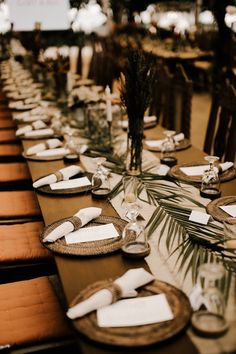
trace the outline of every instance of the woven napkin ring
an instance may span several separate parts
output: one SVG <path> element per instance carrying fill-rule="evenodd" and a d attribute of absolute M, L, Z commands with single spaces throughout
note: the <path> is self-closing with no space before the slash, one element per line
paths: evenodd
<path fill-rule="evenodd" d="M 44 142 L 44 145 L 46 149 L 50 149 L 50 146 L 48 142 L 46 142 L 48 141 Z"/>
<path fill-rule="evenodd" d="M 76 216 L 71 216 L 73 217 L 68 218 L 67 222 L 68 221 L 72 223 L 74 227 L 74 231 L 78 230 L 81 226 L 82 224 L 82 223 L 80 218 Z"/>
<path fill-rule="evenodd" d="M 64 177 L 62 173 L 59 171 L 55 171 L 57 172 L 54 172 L 55 177 L 56 175 L 57 181 L 57 182 L 62 181 L 63 181 Z"/>
<path fill-rule="evenodd" d="M 119 300 L 122 296 L 122 290 L 119 285 L 115 284 L 116 283 L 112 283 L 105 288 L 110 291 L 112 295 L 112 303 L 114 303 Z"/>

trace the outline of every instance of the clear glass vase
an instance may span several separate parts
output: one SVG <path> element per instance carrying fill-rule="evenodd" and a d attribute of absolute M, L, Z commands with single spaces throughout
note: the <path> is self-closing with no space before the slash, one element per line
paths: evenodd
<path fill-rule="evenodd" d="M 142 134 L 128 135 L 127 142 L 126 166 L 126 173 L 129 175 L 137 176 L 141 174 L 142 170 L 142 160 L 143 140 L 143 132 Z"/>

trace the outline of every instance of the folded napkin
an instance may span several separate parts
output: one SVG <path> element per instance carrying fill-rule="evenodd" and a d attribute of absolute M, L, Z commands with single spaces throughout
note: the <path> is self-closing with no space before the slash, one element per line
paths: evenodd
<path fill-rule="evenodd" d="M 199 166 L 181 167 L 180 166 L 180 170 L 184 173 L 189 176 L 199 176 L 203 175 L 204 172 L 209 169 L 209 165 L 199 165 Z M 224 163 L 220 163 L 219 166 L 219 172 L 223 172 L 227 170 L 233 166 L 233 163 L 231 162 L 226 162 Z"/>
<path fill-rule="evenodd" d="M 156 122 L 157 118 L 154 114 L 153 116 L 144 116 L 144 123 L 151 123 Z"/>
<path fill-rule="evenodd" d="M 154 280 L 154 276 L 142 268 L 137 268 L 128 270 L 124 275 L 117 279 L 106 288 L 100 290 L 91 296 L 87 299 L 72 307 L 67 311 L 67 315 L 70 319 L 74 319 L 85 315 L 90 312 L 105 306 L 109 305 L 114 302 L 115 302 L 120 298 L 136 296 L 137 292 L 134 290 Z"/>
<path fill-rule="evenodd" d="M 77 174 L 81 171 L 81 168 L 80 167 L 75 165 L 71 165 L 71 166 L 66 167 L 59 170 L 54 173 L 48 175 L 39 179 L 33 183 L 33 187 L 36 188 L 38 188 L 42 186 L 58 182 L 59 181 L 65 181 L 69 180 L 69 178 Z"/>
<path fill-rule="evenodd" d="M 18 129 L 16 132 L 16 136 L 19 136 L 27 133 L 32 131 L 33 130 L 42 129 L 46 127 L 47 126 L 43 121 L 39 120 L 38 120 L 34 122 L 30 125 L 27 125 L 23 127 Z"/>
<path fill-rule="evenodd" d="M 62 147 L 60 149 L 60 147 L 58 148 L 50 149 L 38 152 L 37 154 L 36 152 L 36 156 L 41 157 L 47 157 L 54 156 L 65 155 L 71 152 L 70 151 L 69 149 L 66 149 Z"/>
<path fill-rule="evenodd" d="M 53 149 L 62 146 L 62 142 L 58 139 L 49 139 L 44 143 L 40 143 L 33 146 L 27 149 L 26 154 L 27 155 L 32 155 L 45 150 L 48 149 Z"/>
<path fill-rule="evenodd" d="M 47 129 L 39 129 L 31 131 L 26 132 L 24 135 L 26 137 L 30 137 L 45 136 L 52 135 L 54 134 L 54 130 L 50 128 L 45 128 Z"/>
<path fill-rule="evenodd" d="M 53 242 L 62 237 L 74 231 L 75 231 L 86 224 L 90 221 L 100 216 L 101 214 L 102 209 L 100 208 L 93 207 L 89 207 L 87 208 L 81 209 L 71 218 L 70 218 L 57 227 L 46 236 L 43 240 L 43 242 Z"/>

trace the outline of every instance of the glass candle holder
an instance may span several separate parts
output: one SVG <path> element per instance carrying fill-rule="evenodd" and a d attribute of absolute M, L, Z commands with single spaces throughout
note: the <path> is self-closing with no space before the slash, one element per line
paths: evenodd
<path fill-rule="evenodd" d="M 225 269 L 222 264 L 216 263 L 206 263 L 199 266 L 198 276 L 198 280 L 201 286 L 202 290 L 202 308 L 194 313 L 192 317 L 192 323 L 195 329 L 202 334 L 210 336 L 217 336 L 223 334 L 228 329 L 228 325 L 225 316 L 225 301 L 223 289 L 224 279 L 225 273 Z"/>
<path fill-rule="evenodd" d="M 161 160 L 160 158 L 161 163 L 171 167 L 177 164 L 177 159 L 175 155 L 176 149 L 176 145 L 174 140 L 174 136 L 176 133 L 175 131 L 167 130 L 168 131 L 164 131 L 164 133 L 166 136 L 166 138 L 163 143 L 161 149 Z"/>
<path fill-rule="evenodd" d="M 215 156 L 206 156 L 204 159 L 209 162 L 209 168 L 203 173 L 202 178 L 201 184 L 200 195 L 207 198 L 214 199 L 219 198 L 221 194 L 220 187 L 220 180 L 218 172 L 218 168 L 216 167 L 216 163 L 219 159 L 219 157 Z"/>

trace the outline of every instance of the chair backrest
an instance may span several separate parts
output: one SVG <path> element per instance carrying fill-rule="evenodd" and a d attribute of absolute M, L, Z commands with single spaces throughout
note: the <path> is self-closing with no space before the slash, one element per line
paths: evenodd
<path fill-rule="evenodd" d="M 173 75 L 169 72 L 168 67 L 161 65 L 158 66 L 156 72 L 156 79 L 153 90 L 153 99 L 150 108 L 150 113 L 157 115 L 157 121 L 164 127 L 170 130 L 174 130 L 178 133 L 183 132 L 186 138 L 190 139 L 191 117 L 191 112 L 192 96 L 193 86 L 192 81 L 188 78 L 182 65 L 177 64 L 176 69 Z"/>
<path fill-rule="evenodd" d="M 185 137 L 189 139 L 191 130 L 191 111 L 192 99 L 193 85 L 192 81 L 188 78 L 182 65 L 177 63 L 176 69 L 172 78 L 169 99 L 169 112 L 167 126 L 168 129 L 174 130 L 178 133 L 180 132 L 184 133 Z"/>
<path fill-rule="evenodd" d="M 204 151 L 209 154 L 213 154 L 219 157 L 223 161 L 230 161 L 235 162 L 236 152 L 236 91 L 232 84 L 226 83 L 219 91 L 213 93 L 210 113 L 207 130 L 205 138 L 204 147 Z"/>

